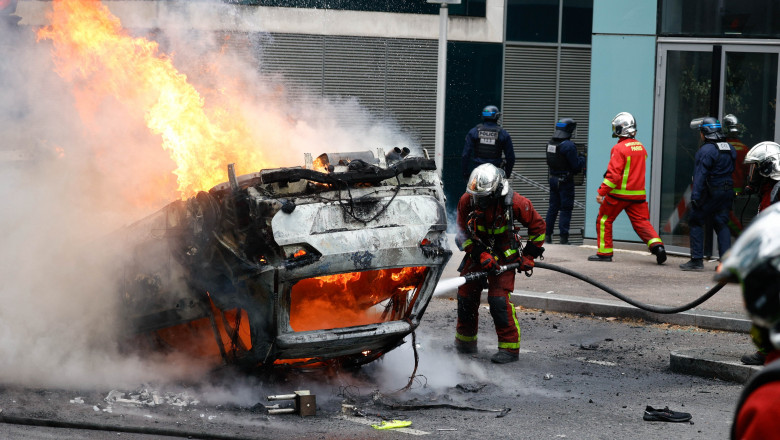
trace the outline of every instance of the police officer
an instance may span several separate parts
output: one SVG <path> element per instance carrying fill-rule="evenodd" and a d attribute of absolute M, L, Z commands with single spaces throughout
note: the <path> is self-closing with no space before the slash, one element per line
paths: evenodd
<path fill-rule="evenodd" d="M 560 244 L 568 244 L 569 229 L 574 203 L 575 185 L 572 177 L 585 168 L 585 156 L 578 155 L 576 146 L 571 139 L 577 123 L 571 118 L 562 118 L 556 124 L 554 133 L 546 148 L 546 155 L 549 172 L 550 200 L 546 217 L 546 242 L 552 243 L 552 237 L 557 216 L 560 211 Z"/>
<path fill-rule="evenodd" d="M 712 218 L 717 236 L 719 255 L 724 255 L 732 243 L 728 225 L 729 215 L 734 196 L 732 175 L 736 158 L 736 149 L 725 140 L 721 124 L 715 117 L 705 117 L 691 121 L 691 128 L 698 129 L 702 143 L 694 158 L 694 171 L 691 198 L 691 211 L 689 217 L 690 241 L 690 260 L 679 266 L 681 270 L 688 271 L 703 270 L 704 222 Z"/>
<path fill-rule="evenodd" d="M 545 223 L 528 199 L 511 190 L 503 171 L 491 164 L 483 164 L 474 169 L 469 178 L 466 190 L 458 202 L 456 222 L 458 229 L 455 242 L 466 255 L 459 268 L 461 275 L 477 272 L 487 272 L 488 303 L 495 326 L 498 340 L 498 352 L 491 357 L 491 361 L 500 364 L 517 361 L 519 357 L 520 331 L 515 309 L 509 298 L 515 284 L 515 270 L 499 272 L 499 267 L 512 263 L 519 263 L 517 271 L 523 271 L 530 276 L 536 258 L 542 255 L 545 231 Z M 481 279 L 464 283 L 458 290 L 457 322 L 455 340 L 455 348 L 462 353 L 476 353 L 479 307 L 484 284 Z M 520 242 L 515 225 L 515 221 L 528 228 L 528 238 L 524 247 Z"/>
<path fill-rule="evenodd" d="M 510 177 L 515 161 L 515 154 L 511 138 L 508 132 L 497 124 L 501 113 L 495 105 L 487 105 L 482 111 L 483 122 L 470 130 L 466 135 L 464 148 L 462 154 L 462 173 L 464 180 L 468 179 L 473 168 L 485 163 L 490 163 L 504 170 L 506 176 Z"/>
<path fill-rule="evenodd" d="M 777 422 L 780 418 L 780 347 L 780 231 L 777 227 L 780 222 L 780 203 L 771 206 L 756 218 L 740 237 L 724 258 L 716 280 L 734 282 L 741 284 L 744 303 L 753 323 L 751 335 L 756 346 L 767 354 L 765 367 L 749 381 L 743 390 L 737 405 L 731 435 L 731 439 L 765 439 L 778 438 L 778 427 Z"/>

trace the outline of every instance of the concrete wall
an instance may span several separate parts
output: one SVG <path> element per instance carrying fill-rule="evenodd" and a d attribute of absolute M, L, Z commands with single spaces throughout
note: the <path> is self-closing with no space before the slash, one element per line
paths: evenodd
<path fill-rule="evenodd" d="M 585 238 L 596 238 L 596 222 L 599 206 L 595 200 L 596 192 L 602 181 L 608 163 L 611 148 L 617 141 L 611 137 L 611 121 L 617 113 L 624 111 L 631 113 L 637 121 L 637 139 L 643 143 L 648 151 L 646 178 L 649 199 L 651 169 L 654 97 L 655 83 L 656 22 L 657 0 L 594 0 L 590 98 L 590 116 L 589 120 L 586 213 Z M 630 225 L 627 215 L 621 214 L 614 223 L 613 240 L 639 242 L 640 240 Z"/>

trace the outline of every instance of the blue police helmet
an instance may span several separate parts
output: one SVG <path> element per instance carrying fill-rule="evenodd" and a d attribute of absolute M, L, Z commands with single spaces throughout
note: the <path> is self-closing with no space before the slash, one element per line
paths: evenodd
<path fill-rule="evenodd" d="M 722 126 L 719 120 L 713 117 L 707 117 L 701 118 L 698 128 L 703 135 L 705 139 L 710 140 L 714 140 L 716 141 L 725 139 L 725 136 L 722 130 Z"/>
<path fill-rule="evenodd" d="M 493 105 L 489 105 L 484 107 L 481 114 L 484 121 L 494 121 L 494 122 L 498 120 L 501 114 L 497 106 Z"/>

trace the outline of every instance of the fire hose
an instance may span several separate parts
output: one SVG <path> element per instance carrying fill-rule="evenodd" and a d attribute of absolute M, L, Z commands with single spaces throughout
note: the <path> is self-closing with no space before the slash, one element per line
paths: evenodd
<path fill-rule="evenodd" d="M 586 282 L 633 306 L 646 311 L 662 314 L 670 314 L 679 313 L 694 308 L 709 299 L 723 287 L 725 286 L 726 282 L 720 282 L 709 290 L 703 295 L 690 303 L 675 307 L 664 307 L 642 303 L 627 296 L 609 287 L 598 281 L 572 270 L 559 266 L 542 262 L 535 262 L 534 267 L 559 272 L 573 277 Z M 467 283 L 485 278 L 491 274 L 491 272 L 474 272 L 463 275 Z M 511 270 L 515 269 L 520 265 L 517 263 L 512 263 L 501 267 L 493 273 L 501 273 L 507 270 Z"/>

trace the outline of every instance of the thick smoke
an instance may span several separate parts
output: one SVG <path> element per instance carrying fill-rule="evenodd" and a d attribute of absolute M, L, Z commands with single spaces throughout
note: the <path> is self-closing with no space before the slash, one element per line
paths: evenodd
<path fill-rule="evenodd" d="M 30 18 L 0 15 L 0 125 L 5 141 L 0 149 L 0 199 L 4 205 L 0 215 L 0 233 L 3 245 L 0 254 L 0 375 L 4 382 L 35 386 L 82 387 L 130 387 L 144 381 L 197 377 L 204 372 L 193 360 L 142 358 L 120 354 L 116 347 L 119 317 L 116 284 L 122 270 L 112 257 L 128 250 L 109 249 L 111 233 L 146 216 L 179 197 L 173 161 L 161 147 L 161 140 L 146 127 L 143 114 L 135 114 L 111 98 L 85 99 L 83 78 L 68 82 L 57 74 L 50 40 L 36 41 L 37 25 L 25 24 Z M 241 116 L 251 122 L 252 132 L 271 167 L 303 165 L 303 152 L 355 151 L 400 145 L 415 146 L 394 124 L 375 119 L 352 98 L 329 100 L 313 97 L 301 101 L 291 100 L 283 78 L 262 78 L 252 57 L 242 57 L 223 51 L 224 38 L 201 32 L 186 31 L 193 17 L 170 17 L 162 29 L 129 29 L 133 35 L 157 40 L 208 103 L 220 100 L 240 110 Z M 339 119 L 339 115 L 364 115 L 359 119 Z M 259 39 L 271 45 L 273 39 Z"/>

